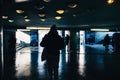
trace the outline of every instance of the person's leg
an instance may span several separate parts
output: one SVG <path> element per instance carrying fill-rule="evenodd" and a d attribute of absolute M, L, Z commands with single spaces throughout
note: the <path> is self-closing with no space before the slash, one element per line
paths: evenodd
<path fill-rule="evenodd" d="M 49 77 L 49 80 L 52 80 L 53 71 L 51 63 L 52 62 L 47 60 L 47 64 Z"/>
<path fill-rule="evenodd" d="M 59 78 L 58 79 L 58 74 L 59 62 L 59 56 L 55 57 L 55 58 L 54 62 L 55 60 L 53 68 L 54 72 L 54 80 L 58 80 Z"/>
<path fill-rule="evenodd" d="M 58 67 L 54 67 L 54 80 L 58 80 Z"/>

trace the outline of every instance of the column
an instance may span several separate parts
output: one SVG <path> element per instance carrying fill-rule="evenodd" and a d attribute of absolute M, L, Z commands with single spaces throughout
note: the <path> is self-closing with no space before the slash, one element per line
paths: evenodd
<path fill-rule="evenodd" d="M 14 38 L 16 38 L 15 32 L 17 31 L 13 29 L 7 30 L 8 29 L 3 29 L 3 53 L 4 67 L 3 80 L 7 80 L 8 79 L 12 80 L 13 78 L 13 77 L 15 70 L 14 72 L 15 67 L 14 69 L 15 65 L 15 60 L 16 50 L 15 52 L 16 48 L 15 44 L 16 45 L 15 43 L 17 42 L 12 43 L 14 42 L 10 42 L 13 44 L 11 46 L 9 41 L 11 37 Z M 6 77 L 6 75 L 8 75 L 9 73 L 9 76 Z M 11 40 L 14 41 L 14 39 Z"/>
<path fill-rule="evenodd" d="M 0 72 L 1 76 L 0 74 L 0 79 L 3 80 L 3 68 L 4 70 L 3 66 L 4 68 L 3 63 L 3 26 L 1 26 L 0 29 Z"/>
<path fill-rule="evenodd" d="M 4 54 L 3 52 L 4 58 L 4 67 L 5 69 L 9 67 L 14 65 L 14 61 L 15 55 L 16 51 L 15 53 L 16 48 L 15 44 L 16 42 L 13 43 L 14 39 L 15 38 L 16 38 L 15 34 L 15 30 L 10 30 L 4 29 L 3 32 L 4 36 L 3 34 L 3 50 Z M 12 38 L 12 42 L 11 42 L 10 42 L 11 36 Z M 10 43 L 12 44 L 10 46 Z"/>
<path fill-rule="evenodd" d="M 78 57 L 79 54 L 77 52 L 78 48 L 77 50 L 77 45 L 79 45 L 78 42 L 79 38 L 78 37 L 79 32 L 78 34 L 78 30 L 75 29 L 71 29 L 70 32 L 70 53 L 68 55 L 68 66 L 69 64 L 68 68 L 75 67 L 71 70 L 73 70 L 72 73 L 73 71 L 74 73 L 74 69 L 78 67 L 78 61 L 79 55 Z M 74 66 L 73 67 L 73 65 L 74 65 Z"/>
<path fill-rule="evenodd" d="M 78 40 L 77 37 L 77 30 L 70 30 L 70 52 L 76 52 L 77 50 L 77 44 Z"/>

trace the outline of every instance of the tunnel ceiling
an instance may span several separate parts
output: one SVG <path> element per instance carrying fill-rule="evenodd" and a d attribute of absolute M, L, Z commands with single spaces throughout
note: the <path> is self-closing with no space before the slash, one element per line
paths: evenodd
<path fill-rule="evenodd" d="M 3 0 L 2 7 L 2 15 L 0 16 L 8 16 L 8 18 L 6 19 L 2 19 L 2 23 L 1 25 L 5 26 L 8 28 L 24 28 L 27 26 L 47 27 L 48 27 L 53 24 L 55 24 L 60 28 L 75 28 L 73 27 L 82 28 L 89 28 L 94 27 L 101 28 L 101 27 L 105 28 L 109 27 L 112 28 L 116 26 L 119 26 L 120 20 L 120 0 L 115 0 L 115 2 L 111 4 L 109 4 L 108 5 L 107 0 L 51 0 L 49 1 L 51 2 L 44 2 L 49 0 L 30 0 L 30 1 L 15 3 L 15 2 L 10 0 L 9 2 L 6 0 L 5 1 Z M 64 11 L 64 13 L 63 14 L 59 14 L 55 11 L 59 9 L 63 9 Z M 17 10 L 23 10 L 23 13 L 18 14 L 16 11 Z M 41 16 L 37 15 L 41 13 L 43 13 L 46 15 L 43 17 L 39 17 Z M 58 20 L 56 18 L 55 20 L 55 16 L 61 16 L 62 18 Z M 29 19 L 31 20 L 27 22 L 26 23 L 25 18 Z M 14 20 L 14 22 L 9 22 L 9 20 Z M 45 22 L 44 20 L 45 18 Z M 5 2 L 6 1 L 8 2 Z"/>

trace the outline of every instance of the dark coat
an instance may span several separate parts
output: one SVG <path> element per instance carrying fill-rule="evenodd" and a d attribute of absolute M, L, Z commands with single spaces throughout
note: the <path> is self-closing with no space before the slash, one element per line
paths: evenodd
<path fill-rule="evenodd" d="M 64 41 L 62 37 L 57 34 L 53 33 L 49 32 L 51 33 L 46 34 L 43 38 L 40 44 L 40 46 L 48 48 L 47 49 L 49 54 L 55 55 L 59 54 L 59 50 L 64 48 Z"/>

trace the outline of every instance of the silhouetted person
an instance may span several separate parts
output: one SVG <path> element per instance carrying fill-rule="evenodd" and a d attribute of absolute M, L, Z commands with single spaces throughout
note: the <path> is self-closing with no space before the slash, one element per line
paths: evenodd
<path fill-rule="evenodd" d="M 54 76 L 54 80 L 58 80 L 58 74 L 59 60 L 60 49 L 63 49 L 64 47 L 64 41 L 62 37 L 58 35 L 57 28 L 56 30 L 56 25 L 52 25 L 50 30 L 43 38 L 40 44 L 42 47 L 46 47 L 47 49 L 48 54 L 46 60 L 48 66 L 48 70 L 50 79 L 48 80 L 52 80 L 52 76 Z"/>
<path fill-rule="evenodd" d="M 108 51 L 109 50 L 110 38 L 110 37 L 107 33 L 105 37 L 104 36 L 103 45 L 105 46 L 105 50 Z"/>
<path fill-rule="evenodd" d="M 112 45 L 114 52 L 120 52 L 120 33 L 114 33 L 112 37 Z"/>
<path fill-rule="evenodd" d="M 69 46 L 70 38 L 70 37 L 67 33 L 65 39 L 65 44 L 67 48 L 68 53 L 69 52 L 69 48 L 70 44 Z"/>
<path fill-rule="evenodd" d="M 70 36 L 67 34 L 65 38 L 66 45 L 68 45 L 70 40 Z"/>
<path fill-rule="evenodd" d="M 93 44 L 91 45 L 93 45 L 94 41 L 94 37 L 91 35 L 88 39 L 89 45 Z"/>

